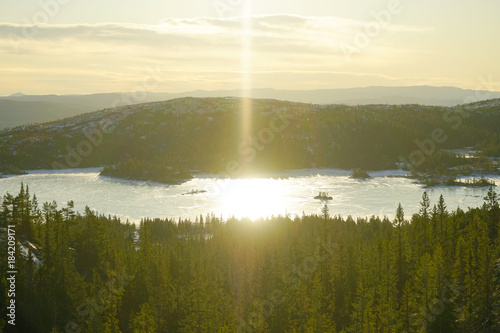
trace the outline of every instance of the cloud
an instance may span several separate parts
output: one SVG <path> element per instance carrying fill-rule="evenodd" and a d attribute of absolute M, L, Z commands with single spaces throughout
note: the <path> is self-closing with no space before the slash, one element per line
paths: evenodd
<path fill-rule="evenodd" d="M 300 48 L 306 48 L 309 52 L 331 50 L 338 48 L 338 43 L 348 41 L 366 24 L 365 22 L 343 19 L 334 17 L 307 17 L 295 15 L 262 15 L 245 18 L 241 17 L 226 19 L 211 18 L 167 19 L 157 25 L 121 24 L 111 23 L 93 24 L 57 25 L 44 25 L 32 26 L 0 23 L 0 40 L 19 44 L 23 51 L 34 46 L 38 43 L 58 44 L 63 43 L 68 47 L 84 44 L 115 46 L 119 48 L 132 46 L 145 47 L 161 51 L 167 49 L 182 48 L 188 50 L 194 49 L 198 50 L 208 47 L 222 50 L 227 47 L 238 47 L 241 43 L 241 38 L 245 35 L 250 35 L 253 45 L 257 48 L 263 46 L 261 51 L 265 51 L 265 47 L 279 41 L 278 45 L 285 53 L 296 47 L 296 52 L 302 52 Z M 417 28 L 398 26 L 389 26 L 390 31 L 410 31 L 414 32 Z M 248 22 L 251 27 L 250 31 L 243 29 L 243 21 Z M 278 47 L 270 52 L 279 52 Z M 92 47 L 89 51 L 96 50 Z"/>
<path fill-rule="evenodd" d="M 0 53 L 6 60 L 5 67 L 24 68 L 18 75 L 26 80 L 32 73 L 52 71 L 59 81 L 66 72 L 73 80 L 82 71 L 87 71 L 95 80 L 104 79 L 109 85 L 111 73 L 119 73 L 121 78 L 128 77 L 129 81 L 140 80 L 141 70 L 152 64 L 159 65 L 167 71 L 184 71 L 189 82 L 202 80 L 207 77 L 205 73 L 210 72 L 210 80 L 214 80 L 217 72 L 221 73 L 221 81 L 228 79 L 222 73 L 235 72 L 242 70 L 242 48 L 245 43 L 251 44 L 251 69 L 257 72 L 274 71 L 306 72 L 310 71 L 312 75 L 320 69 L 324 71 L 352 70 L 345 60 L 342 44 L 352 43 L 357 34 L 362 32 L 367 23 L 334 17 L 313 17 L 294 15 L 261 15 L 249 17 L 219 18 L 204 17 L 184 19 L 170 18 L 156 25 L 125 24 L 117 23 L 55 25 L 49 24 L 34 26 L 0 23 Z M 404 26 L 392 25 L 384 29 L 390 32 L 371 39 L 370 46 L 363 50 L 364 58 L 360 57 L 360 63 L 369 61 L 367 55 L 382 57 L 386 62 L 390 54 L 415 54 L 416 50 L 398 47 L 408 33 L 425 35 L 426 29 Z M 123 86 L 127 80 L 114 84 Z M 104 74 L 99 77 L 100 70 Z"/>

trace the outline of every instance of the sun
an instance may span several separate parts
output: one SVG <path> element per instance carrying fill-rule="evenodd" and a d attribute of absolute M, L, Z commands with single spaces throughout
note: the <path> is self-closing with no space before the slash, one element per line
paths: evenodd
<path fill-rule="evenodd" d="M 254 220 L 261 217 L 270 216 L 277 211 L 283 211 L 285 214 L 286 206 L 284 199 L 283 189 L 278 180 L 272 179 L 236 179 L 227 186 L 221 193 L 221 207 L 225 214 L 239 218 L 245 217 Z"/>

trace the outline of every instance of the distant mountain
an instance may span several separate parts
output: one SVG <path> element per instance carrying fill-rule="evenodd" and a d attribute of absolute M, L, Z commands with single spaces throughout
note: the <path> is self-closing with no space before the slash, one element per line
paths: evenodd
<path fill-rule="evenodd" d="M 450 87 L 412 86 L 408 87 L 376 87 L 312 90 L 295 90 L 253 89 L 249 95 L 241 90 L 220 90 L 212 91 L 200 90 L 178 93 L 147 93 L 143 99 L 140 94 L 128 93 L 106 93 L 83 95 L 26 95 L 18 93 L 5 97 L 0 97 L 0 128 L 11 127 L 38 122 L 51 121 L 81 113 L 119 106 L 149 102 L 162 101 L 184 97 L 224 97 L 229 96 L 284 100 L 294 102 L 321 104 L 340 104 L 353 105 L 376 104 L 413 104 L 443 106 L 452 106 L 462 104 L 481 95 L 485 99 L 500 98 L 500 92 L 476 91 Z"/>
<path fill-rule="evenodd" d="M 95 110 L 95 107 L 69 103 L 58 103 L 42 101 L 25 102 L 9 99 L 0 99 L 0 129 L 8 127 L 14 127 L 27 124 L 51 121 L 64 118 L 75 115 L 89 112 Z"/>
<path fill-rule="evenodd" d="M 14 100 L 20 102 L 47 102 L 59 104 L 69 104 L 85 106 L 93 111 L 100 109 L 108 108 L 115 106 L 129 104 L 136 104 L 143 101 L 134 100 L 130 98 L 127 99 L 122 96 L 127 96 L 127 93 L 105 93 L 81 95 L 57 95 L 53 94 L 49 95 L 25 95 L 21 93 L 16 94 L 1 98 L 0 100 L 4 99 Z"/>
<path fill-rule="evenodd" d="M 451 106 L 460 105 L 466 103 L 470 100 L 474 100 L 478 96 L 485 96 L 480 99 L 487 99 L 500 98 L 500 92 L 476 91 L 450 87 L 414 86 L 409 87 L 374 87 L 318 90 L 286 90 L 264 89 L 256 89 L 252 90 L 251 96 L 247 96 L 240 90 L 214 91 L 196 91 L 189 93 L 189 96 L 198 97 L 211 97 L 228 96 L 262 98 L 276 99 L 297 102 L 319 104 L 340 104 L 353 105 L 376 104 L 414 104 L 438 106 Z"/>
<path fill-rule="evenodd" d="M 6 97 L 0 98 L 0 129 L 8 127 L 14 127 L 34 123 L 39 123 L 56 120 L 80 114 L 94 111 L 119 105 L 134 104 L 138 103 L 130 99 L 130 102 L 124 98 L 127 94 L 115 93 L 80 95 L 25 95 L 21 93 L 17 93 Z"/>
<path fill-rule="evenodd" d="M 13 97 L 11 98 L 15 97 L 19 97 L 26 96 L 26 95 L 20 92 L 16 93 L 15 93 L 8 96 L 9 97 Z"/>

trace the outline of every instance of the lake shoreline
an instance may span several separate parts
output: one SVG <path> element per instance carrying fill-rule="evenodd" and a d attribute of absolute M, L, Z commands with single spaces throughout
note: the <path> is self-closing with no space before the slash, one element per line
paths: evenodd
<path fill-rule="evenodd" d="M 203 179 L 207 178 L 216 179 L 282 179 L 306 177 L 317 176 L 345 176 L 357 181 L 366 181 L 372 178 L 379 178 L 383 177 L 412 179 L 417 184 L 429 189 L 436 187 L 483 187 L 496 186 L 496 184 L 473 185 L 463 181 L 475 178 L 479 179 L 484 178 L 487 180 L 493 178 L 498 177 L 499 173 L 472 173 L 468 175 L 458 175 L 454 184 L 447 184 L 445 176 L 427 176 L 426 179 L 435 180 L 436 182 L 432 184 L 428 184 L 423 177 L 419 175 L 413 176 L 408 170 L 398 169 L 392 169 L 371 171 L 367 171 L 369 177 L 365 178 L 353 177 L 353 169 L 325 168 L 314 168 L 294 169 L 259 173 L 246 175 L 239 177 L 232 177 L 227 175 L 215 173 L 206 173 L 193 170 L 189 170 L 193 177 L 173 183 L 166 183 L 149 180 L 118 177 L 106 175 L 102 175 L 103 167 L 92 167 L 90 168 L 54 169 L 42 169 L 26 170 L 22 173 L 12 174 L 0 174 L 0 179 L 4 178 L 24 175 L 51 174 L 81 174 L 96 173 L 101 177 L 117 181 L 129 182 L 135 184 L 145 184 L 157 186 L 171 186 L 180 185 L 188 182 L 193 179 Z"/>
<path fill-rule="evenodd" d="M 326 203 L 332 215 L 349 216 L 353 218 L 375 216 L 393 218 L 399 203 L 403 205 L 406 216 L 418 212 L 420 199 L 424 191 L 428 191 L 432 203 L 436 203 L 439 196 L 443 194 L 449 209 L 475 207 L 481 206 L 488 188 L 474 188 L 441 186 L 427 188 L 406 177 L 407 172 L 400 170 L 390 170 L 369 172 L 372 178 L 361 180 L 353 178 L 349 171 L 338 169 L 303 169 L 263 174 L 258 178 L 244 178 L 234 179 L 201 173 L 195 174 L 193 179 L 178 185 L 168 185 L 143 181 L 137 181 L 99 176 L 100 168 L 88 168 L 65 170 L 31 170 L 25 175 L 12 175 L 0 179 L 0 195 L 18 193 L 21 182 L 29 186 L 30 192 L 36 194 L 40 203 L 56 201 L 60 206 L 73 199 L 77 211 L 83 212 L 86 206 L 107 215 L 115 215 L 121 219 L 139 223 L 142 218 L 178 218 L 194 220 L 201 215 L 212 214 L 226 218 L 249 216 L 253 218 L 259 217 L 311 214 L 321 214 L 322 207 Z M 333 199 L 326 202 L 313 199 L 320 192 L 327 192 Z M 493 180 L 500 181 L 500 177 L 494 175 Z M 194 195 L 184 195 L 192 191 Z"/>

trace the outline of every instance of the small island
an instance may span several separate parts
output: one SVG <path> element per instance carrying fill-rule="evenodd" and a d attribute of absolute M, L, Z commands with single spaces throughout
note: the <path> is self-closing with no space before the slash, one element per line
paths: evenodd
<path fill-rule="evenodd" d="M 353 169 L 352 173 L 352 177 L 358 179 L 368 179 L 372 177 L 364 170 L 359 168 L 355 168 L 357 169 Z"/>
<path fill-rule="evenodd" d="M 191 190 L 191 191 L 181 194 L 184 195 L 193 195 L 202 193 L 206 193 L 208 191 L 204 190 Z"/>
<path fill-rule="evenodd" d="M 178 184 L 190 179 L 193 177 L 186 169 L 171 166 L 161 163 L 154 163 L 142 160 L 130 159 L 125 161 L 122 161 L 117 164 L 104 167 L 100 173 L 103 176 L 133 180 L 150 181 L 165 184 Z"/>
<path fill-rule="evenodd" d="M 314 197 L 314 199 L 325 200 L 330 200 L 334 199 L 330 196 L 329 196 L 327 192 L 319 192 L 319 194 L 318 195 Z"/>

